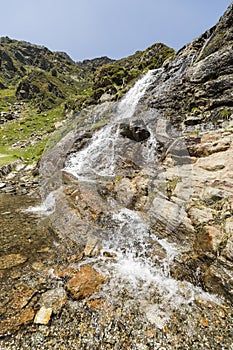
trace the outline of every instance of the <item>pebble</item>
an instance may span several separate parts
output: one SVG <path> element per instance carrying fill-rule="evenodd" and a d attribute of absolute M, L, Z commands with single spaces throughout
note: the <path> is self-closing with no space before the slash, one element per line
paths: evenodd
<path fill-rule="evenodd" d="M 52 308 L 47 308 L 44 306 L 42 306 L 37 313 L 35 317 L 34 322 L 36 324 L 40 324 L 47 325 L 49 323 L 52 313 Z"/>

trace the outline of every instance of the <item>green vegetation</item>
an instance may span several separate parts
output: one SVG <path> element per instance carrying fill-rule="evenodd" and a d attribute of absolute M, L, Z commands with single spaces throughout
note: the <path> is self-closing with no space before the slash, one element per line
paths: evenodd
<path fill-rule="evenodd" d="M 225 109 L 221 110 L 220 112 L 223 117 L 228 117 L 232 114 L 231 111 L 229 111 Z"/>
<path fill-rule="evenodd" d="M 170 199 L 171 197 L 172 196 L 175 189 L 177 185 L 180 180 L 180 177 L 176 176 L 176 177 L 167 180 L 167 194 Z"/>

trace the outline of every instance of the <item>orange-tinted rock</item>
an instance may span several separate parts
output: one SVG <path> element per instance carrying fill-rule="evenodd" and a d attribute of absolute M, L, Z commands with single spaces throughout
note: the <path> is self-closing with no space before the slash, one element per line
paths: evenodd
<path fill-rule="evenodd" d="M 19 329 L 22 325 L 25 325 L 29 323 L 33 320 L 34 316 L 34 310 L 31 308 L 25 308 L 27 309 L 23 309 L 20 313 L 6 319 L 0 321 L 0 336 L 2 336 L 10 333 L 10 334 L 14 332 Z"/>
<path fill-rule="evenodd" d="M 33 296 L 36 292 L 36 290 L 31 288 L 30 287 L 26 285 L 23 285 L 18 288 L 18 289 L 14 294 L 13 299 L 11 305 L 12 308 L 18 310 L 24 308 L 29 302 Z"/>
<path fill-rule="evenodd" d="M 218 229 L 216 227 L 207 225 L 208 226 L 205 226 L 202 232 L 200 232 L 197 238 L 197 248 L 199 251 L 208 252 L 217 252 L 224 238 L 224 234 Z"/>
<path fill-rule="evenodd" d="M 219 246 L 222 241 L 223 237 L 224 236 L 222 232 L 215 227 L 211 226 L 207 226 L 206 225 L 205 230 L 210 240 L 211 249 L 215 252 L 218 250 Z"/>
<path fill-rule="evenodd" d="M 44 306 L 42 306 L 37 313 L 34 320 L 34 323 L 39 324 L 47 325 L 49 323 L 52 313 L 52 308 L 47 308 Z"/>
<path fill-rule="evenodd" d="M 91 295 L 95 292 L 98 291 L 99 286 L 106 281 L 106 278 L 89 265 L 88 265 L 81 267 L 74 277 L 70 279 L 66 286 L 71 295 L 74 299 L 82 299 Z"/>

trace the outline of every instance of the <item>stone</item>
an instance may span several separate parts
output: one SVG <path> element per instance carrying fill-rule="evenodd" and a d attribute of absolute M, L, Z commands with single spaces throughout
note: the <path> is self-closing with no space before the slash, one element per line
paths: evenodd
<path fill-rule="evenodd" d="M 89 296 L 98 291 L 100 285 L 103 284 L 106 280 L 106 278 L 89 265 L 84 265 L 86 266 L 81 267 L 74 277 L 70 279 L 68 283 L 67 282 L 66 287 L 73 299 L 83 299 Z"/>
<path fill-rule="evenodd" d="M 47 308 L 44 306 L 42 306 L 38 311 L 36 314 L 34 321 L 35 324 L 39 324 L 46 325 L 49 323 L 52 313 L 52 309 L 51 307 Z"/>
<path fill-rule="evenodd" d="M 32 288 L 27 285 L 20 285 L 15 292 L 13 296 L 13 300 L 12 301 L 9 305 L 14 309 L 18 311 L 19 310 L 25 308 L 26 305 L 29 304 L 30 301 L 37 292 L 37 290 Z"/>
<path fill-rule="evenodd" d="M 188 245 L 192 242 L 192 238 L 193 228 L 191 224 L 191 221 L 188 217 L 184 207 L 170 201 L 166 199 L 157 197 L 153 201 L 149 211 L 150 218 L 151 224 L 156 233 L 160 236 L 164 238 L 169 236 L 173 238 L 177 242 L 182 242 L 182 245 Z M 189 232 L 189 236 L 187 238 L 187 232 Z"/>
<path fill-rule="evenodd" d="M 0 336 L 3 336 L 8 335 L 13 333 L 17 330 L 23 325 L 27 325 L 27 324 L 31 323 L 34 317 L 35 313 L 33 309 L 29 307 L 24 309 L 19 313 L 14 315 L 14 316 L 7 318 L 3 320 L 0 320 Z"/>
<path fill-rule="evenodd" d="M 87 256 L 94 256 L 98 251 L 97 245 L 98 243 L 98 239 L 95 237 L 92 237 L 88 238 L 88 240 L 84 250 L 84 255 Z"/>
<path fill-rule="evenodd" d="M 214 214 L 215 213 L 213 209 L 206 207 L 202 206 L 201 208 L 193 207 L 190 208 L 189 212 L 189 216 L 194 224 L 201 224 L 206 223 L 212 220 L 213 220 Z"/>
<path fill-rule="evenodd" d="M 139 142 L 143 141 L 149 138 L 150 136 L 150 132 L 148 131 L 146 126 L 144 122 L 140 120 L 135 120 L 137 121 L 134 121 L 129 124 L 125 123 L 121 123 L 120 126 L 120 135 L 121 135 L 130 139 L 134 141 Z"/>
<path fill-rule="evenodd" d="M 0 269 L 8 269 L 19 265 L 22 264 L 28 260 L 28 258 L 27 257 L 20 254 L 8 254 L 10 255 L 1 256 L 0 259 Z"/>
<path fill-rule="evenodd" d="M 224 242 L 225 237 L 223 232 L 222 232 L 217 228 L 213 226 L 209 225 L 206 225 L 203 229 L 203 230 L 198 233 L 197 238 L 197 244 L 198 250 L 202 251 L 206 253 L 211 252 L 218 253 L 220 247 Z"/>
<path fill-rule="evenodd" d="M 226 219 L 225 227 L 226 237 L 226 244 L 222 252 L 223 257 L 224 256 L 231 261 L 233 261 L 233 221 L 232 217 Z"/>
<path fill-rule="evenodd" d="M 59 313 L 59 312 L 66 302 L 67 300 L 67 295 L 65 291 L 62 287 L 54 289 L 53 289 L 43 293 L 40 299 L 40 305 L 44 306 L 47 309 L 52 309 L 52 312 L 55 314 Z"/>
<path fill-rule="evenodd" d="M 135 192 L 133 189 L 132 183 L 131 183 L 130 179 L 124 177 L 118 181 L 116 181 L 115 188 L 117 200 L 119 201 L 119 203 L 125 207 L 127 207 L 131 206 L 135 193 Z"/>

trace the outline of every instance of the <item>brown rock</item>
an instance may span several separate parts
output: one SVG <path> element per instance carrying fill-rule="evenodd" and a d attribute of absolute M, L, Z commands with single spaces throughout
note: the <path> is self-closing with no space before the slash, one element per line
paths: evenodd
<path fill-rule="evenodd" d="M 74 299 L 82 299 L 91 295 L 98 290 L 99 285 L 100 285 L 106 281 L 106 278 L 89 265 L 84 265 L 86 266 L 81 267 L 74 277 L 70 279 L 66 286 L 71 295 Z"/>
<path fill-rule="evenodd" d="M 33 320 L 34 316 L 34 310 L 31 308 L 25 308 L 27 309 L 23 309 L 20 313 L 6 319 L 0 321 L 0 336 L 4 336 L 4 335 L 13 333 L 14 332 L 19 329 L 22 325 L 25 325 L 29 323 Z"/>
<path fill-rule="evenodd" d="M 30 287 L 26 285 L 23 285 L 18 288 L 18 289 L 14 294 L 12 304 L 11 303 L 12 308 L 18 310 L 24 308 L 30 301 L 35 294 L 36 292 L 36 290 L 31 288 Z"/>
<path fill-rule="evenodd" d="M 199 232 L 197 236 L 196 246 L 197 250 L 204 252 L 212 252 L 217 253 L 224 237 L 224 235 L 220 230 L 213 226 L 206 225 L 203 230 L 204 231 Z"/>
<path fill-rule="evenodd" d="M 210 245 L 211 249 L 215 252 L 217 252 L 220 244 L 221 244 L 223 237 L 224 236 L 222 232 L 215 227 L 211 226 L 206 226 L 205 228 L 205 232 L 206 232 L 210 240 Z"/>
<path fill-rule="evenodd" d="M 101 298 L 99 299 L 98 299 L 87 301 L 87 305 L 92 309 L 102 311 L 106 311 L 106 309 L 108 310 L 112 309 L 111 303 L 110 305 L 107 300 L 102 298 Z"/>
<path fill-rule="evenodd" d="M 0 257 L 0 269 L 6 269 L 11 268 L 15 266 L 19 265 L 27 261 L 28 259 L 28 258 L 20 254 L 11 254 L 7 255 Z"/>

